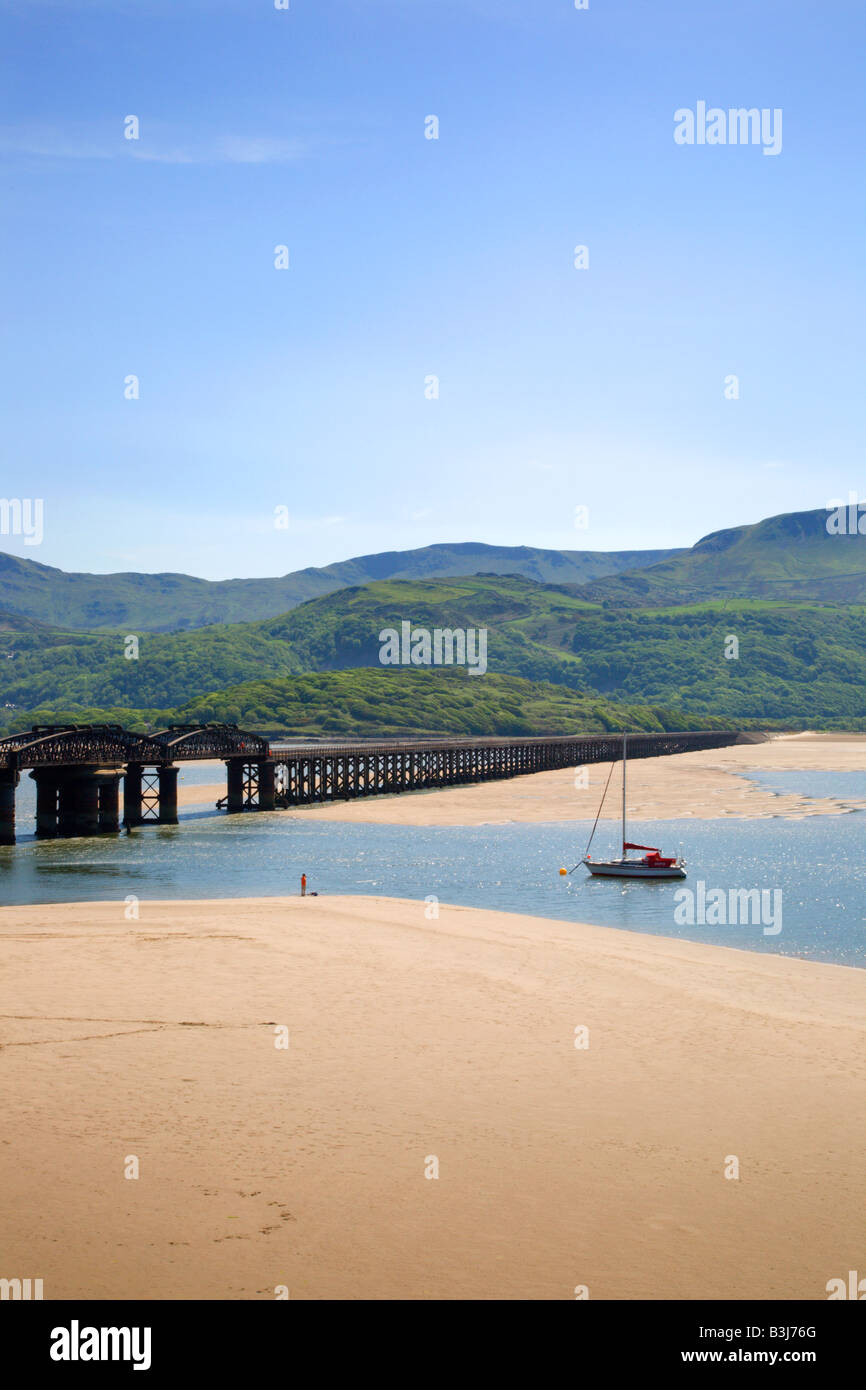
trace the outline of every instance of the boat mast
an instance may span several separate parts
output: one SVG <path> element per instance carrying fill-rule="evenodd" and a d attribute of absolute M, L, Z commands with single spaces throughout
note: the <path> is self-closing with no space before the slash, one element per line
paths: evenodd
<path fill-rule="evenodd" d="M 622 762 L 623 766 L 622 789 L 622 839 L 623 845 L 622 852 L 624 858 L 626 855 L 626 772 L 627 748 L 627 734 L 624 730 L 623 737 L 623 747 Z"/>

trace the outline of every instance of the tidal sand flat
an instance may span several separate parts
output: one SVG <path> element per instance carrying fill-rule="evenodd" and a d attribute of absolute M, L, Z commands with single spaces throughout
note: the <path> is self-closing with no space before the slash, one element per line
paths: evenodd
<path fill-rule="evenodd" d="M 852 734 L 782 736 L 763 743 L 745 744 L 630 761 L 628 816 L 645 820 L 729 817 L 747 818 L 833 814 L 866 807 L 866 801 L 841 797 L 808 797 L 794 793 L 779 795 L 749 779 L 749 771 L 866 771 L 866 741 Z M 589 764 L 581 781 L 575 769 L 566 768 L 480 784 L 297 808 L 302 815 L 333 820 L 432 826 L 564 821 L 594 818 L 610 769 L 610 763 Z M 621 815 L 619 769 L 615 767 L 602 819 L 616 819 Z"/>
<path fill-rule="evenodd" d="M 284 1285 L 293 1299 L 571 1299 L 580 1285 L 595 1299 L 825 1299 L 827 1281 L 862 1266 L 861 1214 L 866 1196 L 866 971 L 505 913 L 442 906 L 368 897 L 143 903 L 132 921 L 122 901 L 0 910 L 4 963 L 0 995 L 5 1122 L 0 1157 L 4 1277 L 41 1277 L 46 1298 L 270 1298 Z"/>
<path fill-rule="evenodd" d="M 778 736 L 764 742 L 631 761 L 628 814 L 648 820 L 731 816 L 741 818 L 833 814 L 866 807 L 866 802 L 853 797 L 808 797 L 794 793 L 779 795 L 749 777 L 750 772 L 828 771 L 866 772 L 866 738 L 848 734 L 809 734 Z M 479 784 L 298 807 L 296 813 L 325 819 L 379 824 L 442 825 L 593 819 L 610 770 L 610 763 L 589 764 L 582 782 L 576 780 L 577 769 L 561 769 Z M 182 767 L 178 790 L 179 807 L 212 807 L 226 791 L 224 766 L 219 762 Z M 616 819 L 620 814 L 618 770 L 614 771 L 602 819 Z"/>

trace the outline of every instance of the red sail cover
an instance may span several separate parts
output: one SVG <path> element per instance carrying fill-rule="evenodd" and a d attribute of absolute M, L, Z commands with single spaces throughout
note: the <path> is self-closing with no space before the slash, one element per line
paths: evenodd
<path fill-rule="evenodd" d="M 659 854 L 658 848 L 628 842 L 624 842 L 623 847 L 626 850 L 645 850 L 651 853 Z"/>

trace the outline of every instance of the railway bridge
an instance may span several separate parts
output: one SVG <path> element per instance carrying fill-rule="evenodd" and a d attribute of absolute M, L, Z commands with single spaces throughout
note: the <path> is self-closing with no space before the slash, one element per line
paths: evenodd
<path fill-rule="evenodd" d="M 131 828 L 149 823 L 174 825 L 178 822 L 177 787 L 179 764 L 197 760 L 223 760 L 226 766 L 227 793 L 219 802 L 230 814 L 250 810 L 270 811 L 315 802 L 449 786 L 511 777 L 549 769 L 618 760 L 623 755 L 621 734 L 338 742 L 282 744 L 228 724 L 176 725 L 145 736 L 122 729 L 119 725 L 38 726 L 0 741 L 0 845 L 15 844 L 15 795 L 22 771 L 29 770 L 36 784 L 36 834 L 40 837 L 69 837 L 116 833 L 120 827 L 119 800 L 123 780 L 123 824 Z M 640 758 L 730 745 L 741 737 L 736 730 L 629 734 L 629 758 Z"/>
<path fill-rule="evenodd" d="M 36 784 L 36 833 L 38 837 L 72 837 L 118 832 L 120 780 L 124 781 L 123 821 L 129 828 L 147 823 L 177 824 L 177 781 L 180 762 L 220 759 L 226 762 L 229 811 L 239 811 L 255 801 L 263 809 L 274 809 L 273 765 L 267 739 L 224 724 L 176 725 L 146 736 L 124 730 L 120 725 L 38 726 L 0 741 L 0 845 L 15 843 L 15 794 L 22 770 L 28 769 Z"/>

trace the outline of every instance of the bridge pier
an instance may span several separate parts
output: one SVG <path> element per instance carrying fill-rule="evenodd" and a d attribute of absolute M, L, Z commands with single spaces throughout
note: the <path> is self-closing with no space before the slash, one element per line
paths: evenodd
<path fill-rule="evenodd" d="M 276 762 L 273 758 L 259 759 L 232 758 L 225 760 L 227 773 L 227 792 L 225 800 L 227 814 L 237 814 L 247 810 L 273 811 L 276 806 L 277 789 L 276 780 Z M 283 800 L 290 802 L 294 799 L 290 777 L 281 784 L 280 795 L 282 804 Z"/>
<path fill-rule="evenodd" d="M 227 813 L 232 814 L 241 813 L 244 809 L 244 771 L 242 759 L 231 759 L 226 761 L 227 775 Z"/>
<path fill-rule="evenodd" d="M 72 778 L 67 771 L 66 775 L 59 775 L 57 782 L 57 819 L 54 834 L 66 838 L 75 837 L 78 833 L 75 814 L 75 801 Z"/>
<path fill-rule="evenodd" d="M 143 765 L 130 762 L 127 766 L 124 776 L 124 807 L 123 824 L 127 827 L 136 827 L 142 823 L 142 787 Z"/>
<path fill-rule="evenodd" d="M 61 785 L 61 822 L 70 826 L 68 833 L 75 837 L 88 837 L 97 835 L 99 826 L 99 780 L 89 771 L 81 775 L 71 777 Z"/>
<path fill-rule="evenodd" d="M 131 762 L 127 765 L 124 776 L 124 807 L 123 824 L 127 827 L 136 827 L 150 823 L 173 825 L 178 823 L 177 783 L 179 768 L 172 764 L 159 764 L 146 772 L 143 764 Z M 105 819 L 117 818 L 117 786 L 113 789 L 104 789 Z"/>
<path fill-rule="evenodd" d="M 58 808 L 60 776 L 55 769 L 46 768 L 31 771 L 30 775 L 36 784 L 36 838 L 56 837 L 58 833 Z"/>
<path fill-rule="evenodd" d="M 258 762 L 258 794 L 259 810 L 264 811 L 273 811 L 275 807 L 275 763 L 271 759 Z"/>
<path fill-rule="evenodd" d="M 120 771 L 113 768 L 68 768 L 45 767 L 32 770 L 31 775 L 36 784 L 36 838 L 85 837 L 118 832 L 118 787 Z"/>
<path fill-rule="evenodd" d="M 163 825 L 167 824 L 174 825 L 178 824 L 177 782 L 179 769 L 176 765 L 167 764 L 158 766 L 158 792 L 159 798 L 158 823 Z"/>
<path fill-rule="evenodd" d="M 19 780 L 19 774 L 17 770 L 10 769 L 0 772 L 0 845 L 15 845 L 15 790 Z"/>
<path fill-rule="evenodd" d="M 112 770 L 107 772 L 101 777 L 99 785 L 98 832 L 104 834 L 117 833 L 119 829 L 119 787 L 121 772 Z"/>

